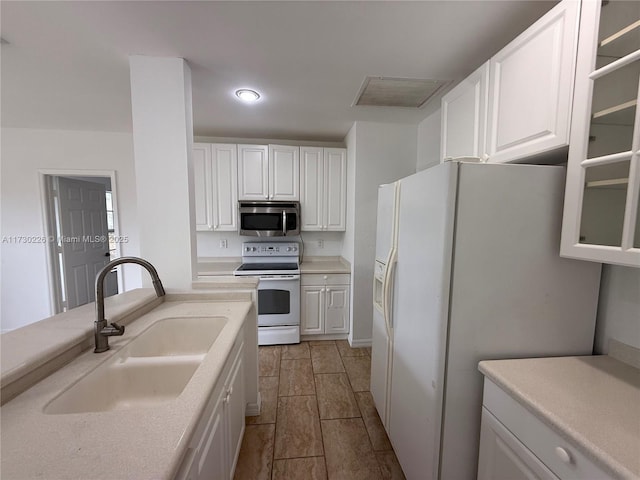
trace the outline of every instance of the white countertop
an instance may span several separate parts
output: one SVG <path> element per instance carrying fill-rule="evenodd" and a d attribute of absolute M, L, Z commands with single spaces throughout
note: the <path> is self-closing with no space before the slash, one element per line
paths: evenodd
<path fill-rule="evenodd" d="M 350 263 L 343 258 L 336 256 L 304 256 L 300 268 L 302 274 L 313 274 L 317 273 L 336 274 L 350 274 Z M 241 257 L 202 257 L 198 259 L 197 270 L 199 277 L 233 275 L 233 271 L 241 264 Z"/>
<path fill-rule="evenodd" d="M 480 371 L 559 434 L 571 442 L 598 465 L 620 478 L 640 478 L 640 369 L 607 356 L 587 356 L 583 357 L 569 357 L 484 361 L 479 364 Z"/>
<path fill-rule="evenodd" d="M 241 265 L 241 257 L 200 257 L 197 262 L 197 272 L 198 276 L 210 276 L 229 275 L 233 275 L 233 271 Z"/>
<path fill-rule="evenodd" d="M 341 257 L 305 256 L 300 266 L 301 274 L 350 274 L 350 265 L 348 261 Z"/>
<path fill-rule="evenodd" d="M 1 407 L 2 428 L 1 435 L 2 452 L 1 467 L 2 479 L 132 479 L 172 479 L 179 466 L 193 431 L 236 338 L 252 305 L 247 296 L 228 294 L 222 295 L 203 293 L 177 294 L 130 324 L 124 336 L 110 338 L 111 350 L 101 354 L 95 354 L 89 350 L 64 367 Z M 156 321 L 163 317 L 227 315 L 229 320 L 199 367 L 178 398 L 156 406 L 125 410 L 55 415 L 42 412 L 45 406 L 77 380 L 118 353 L 120 349 Z"/>

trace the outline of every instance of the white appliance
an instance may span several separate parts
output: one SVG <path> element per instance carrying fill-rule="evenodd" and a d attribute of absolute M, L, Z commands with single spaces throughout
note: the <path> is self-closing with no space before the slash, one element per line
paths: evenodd
<path fill-rule="evenodd" d="M 300 286 L 299 247 L 297 242 L 243 242 L 242 264 L 233 272 L 237 276 L 255 276 L 259 278 L 258 295 L 258 345 L 291 344 L 300 342 Z"/>
<path fill-rule="evenodd" d="M 482 397 L 482 377 L 476 366 L 483 359 L 592 354 L 601 264 L 559 258 L 559 248 L 565 169 L 557 166 L 479 164 L 453 162 L 442 164 L 380 188 L 375 272 L 371 388 L 374 401 L 407 479 L 470 479 L 476 477 Z"/>
<path fill-rule="evenodd" d="M 299 202 L 284 202 L 278 201 L 258 202 L 238 201 L 239 214 L 238 231 L 239 235 L 248 236 L 271 237 L 276 237 L 296 235 L 300 235 L 300 206 Z"/>

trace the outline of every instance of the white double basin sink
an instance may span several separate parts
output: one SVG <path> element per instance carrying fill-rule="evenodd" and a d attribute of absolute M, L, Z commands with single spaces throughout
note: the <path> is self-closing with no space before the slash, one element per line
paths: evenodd
<path fill-rule="evenodd" d="M 181 394 L 229 319 L 223 316 L 166 318 L 155 322 L 126 345 L 114 356 L 85 375 L 44 406 L 44 414 L 64 414 L 112 411 L 134 408 L 155 406 L 175 399 Z"/>

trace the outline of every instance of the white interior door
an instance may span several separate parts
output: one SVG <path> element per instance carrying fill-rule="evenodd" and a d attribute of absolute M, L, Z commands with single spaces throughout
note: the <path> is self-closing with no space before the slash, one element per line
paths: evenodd
<path fill-rule="evenodd" d="M 62 262 L 67 306 L 68 310 L 95 300 L 94 284 L 97 273 L 110 261 L 109 251 L 105 188 L 102 184 L 56 176 L 56 189 L 58 193 Z"/>

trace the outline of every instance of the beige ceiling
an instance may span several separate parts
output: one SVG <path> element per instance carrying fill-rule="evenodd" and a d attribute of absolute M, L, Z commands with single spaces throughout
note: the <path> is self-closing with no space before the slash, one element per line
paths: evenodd
<path fill-rule="evenodd" d="M 131 131 L 128 54 L 184 57 L 192 68 L 194 124 L 195 135 L 341 141 L 355 120 L 416 123 L 439 106 L 439 95 L 419 109 L 360 106 L 352 106 L 366 76 L 459 80 L 467 75 L 553 6 L 556 2 L 506 1 L 364 1 L 360 2 L 324 1 L 256 2 L 172 1 L 46 2 L 8 1 L 0 2 L 1 34 L 9 43 L 1 48 L 1 119 L 3 127 L 115 131 Z M 231 93 L 239 87 L 253 87 L 264 96 L 258 104 L 249 106 L 237 102 Z"/>

